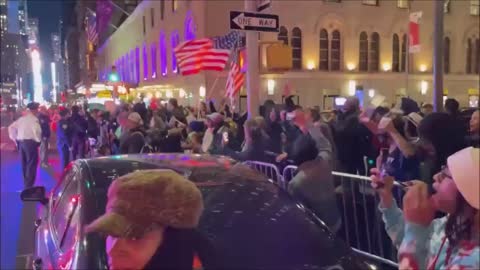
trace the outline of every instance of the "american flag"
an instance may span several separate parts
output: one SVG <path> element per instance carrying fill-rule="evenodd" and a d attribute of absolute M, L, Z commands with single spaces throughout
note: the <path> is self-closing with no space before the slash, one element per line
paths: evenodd
<path fill-rule="evenodd" d="M 86 28 L 87 38 L 92 44 L 96 44 L 98 40 L 98 33 L 97 29 L 96 16 L 93 12 L 89 12 L 89 14 L 87 17 L 87 26 Z"/>
<path fill-rule="evenodd" d="M 226 85 L 226 96 L 232 99 L 233 99 L 235 95 L 239 92 L 243 84 L 245 79 L 245 75 L 241 72 L 239 64 L 236 61 L 232 61 Z"/>
<path fill-rule="evenodd" d="M 195 74 L 203 70 L 209 70 L 220 71 L 224 70 L 230 56 L 231 50 L 236 47 L 239 39 L 239 32 L 233 31 L 224 36 L 209 38 L 197 39 L 186 41 L 178 45 L 174 50 L 175 54 L 177 58 L 178 66 L 182 75 L 190 75 Z"/>

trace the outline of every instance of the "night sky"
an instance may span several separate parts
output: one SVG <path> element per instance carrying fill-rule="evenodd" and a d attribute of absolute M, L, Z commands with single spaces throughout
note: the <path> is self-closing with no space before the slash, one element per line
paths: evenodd
<path fill-rule="evenodd" d="M 53 58 L 53 53 L 51 44 L 51 33 L 59 32 L 59 22 L 61 18 L 62 8 L 62 0 L 51 0 L 47 1 L 41 0 L 28 0 L 28 14 L 29 18 L 38 18 L 39 20 L 40 50 L 41 48 L 43 67 L 43 74 L 44 80 L 50 77 L 50 63 Z M 48 80 L 43 82 L 45 83 L 51 81 Z"/>

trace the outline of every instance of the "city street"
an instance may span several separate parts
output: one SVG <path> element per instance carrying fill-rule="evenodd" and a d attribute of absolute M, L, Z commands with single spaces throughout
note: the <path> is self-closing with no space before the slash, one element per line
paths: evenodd
<path fill-rule="evenodd" d="M 34 224 L 36 213 L 36 203 L 24 203 L 20 201 L 20 193 L 23 188 L 23 182 L 19 157 L 17 152 L 14 152 L 14 146 L 6 136 L 5 128 L 2 128 L 1 147 L 0 160 L 1 158 L 1 192 L 0 196 L 1 210 L 0 223 L 1 227 L 0 245 L 1 243 L 0 269 L 25 269 L 26 265 L 30 265 L 31 257 L 34 247 Z M 54 178 L 59 172 L 59 164 L 58 157 L 52 153 L 49 162 L 52 168 L 46 169 L 38 167 L 36 185 L 44 185 L 49 192 L 55 183 Z"/>

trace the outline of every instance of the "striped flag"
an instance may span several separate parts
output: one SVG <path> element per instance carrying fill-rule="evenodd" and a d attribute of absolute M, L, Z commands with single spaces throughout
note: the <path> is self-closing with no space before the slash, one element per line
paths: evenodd
<path fill-rule="evenodd" d="M 197 39 L 186 41 L 178 45 L 174 50 L 177 59 L 178 67 L 182 75 L 189 75 L 196 74 L 203 70 L 209 70 L 220 71 L 224 70 L 230 56 L 231 50 L 235 47 L 239 37 L 239 32 L 233 31 L 224 36 L 209 38 Z"/>
<path fill-rule="evenodd" d="M 86 29 L 87 37 L 88 41 L 92 43 L 92 44 L 96 44 L 98 40 L 98 33 L 97 28 L 96 17 L 94 13 L 93 12 L 89 12 L 89 14 L 87 17 L 87 25 Z"/>
<path fill-rule="evenodd" d="M 232 99 L 240 90 L 243 84 L 245 79 L 245 75 L 241 72 L 240 67 L 236 62 L 237 61 L 232 61 L 231 63 L 231 67 L 228 76 L 226 86 L 226 97 L 230 97 Z"/>

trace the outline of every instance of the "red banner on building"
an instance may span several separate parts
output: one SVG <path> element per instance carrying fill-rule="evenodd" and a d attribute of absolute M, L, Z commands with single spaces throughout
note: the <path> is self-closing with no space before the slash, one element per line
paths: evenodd
<path fill-rule="evenodd" d="M 409 53 L 418 53 L 420 50 L 420 45 L 419 34 L 420 30 L 419 26 L 420 24 L 420 20 L 422 16 L 422 12 L 414 12 L 410 14 L 409 21 Z"/>

